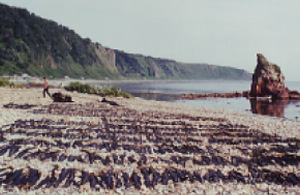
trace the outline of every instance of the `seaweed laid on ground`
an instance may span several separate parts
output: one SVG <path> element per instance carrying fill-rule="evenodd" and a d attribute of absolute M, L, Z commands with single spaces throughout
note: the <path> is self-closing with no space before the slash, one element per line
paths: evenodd
<path fill-rule="evenodd" d="M 152 188 L 158 185 L 163 185 L 185 183 L 229 183 L 254 184 L 266 183 L 283 186 L 295 186 L 300 185 L 300 175 L 292 170 L 298 168 L 300 161 L 299 151 L 300 147 L 300 139 L 286 139 L 279 136 L 267 134 L 243 125 L 233 125 L 224 119 L 201 117 L 194 117 L 187 115 L 158 112 L 151 112 L 143 113 L 121 106 L 113 107 L 107 104 L 98 103 L 74 104 L 51 104 L 31 111 L 35 114 L 44 114 L 77 116 L 101 118 L 101 122 L 95 123 L 80 121 L 80 122 L 60 120 L 18 120 L 11 124 L 1 128 L 1 136 L 0 157 L 9 158 L 9 162 L 25 161 L 24 165 L 5 167 L 0 167 L 0 182 L 3 187 L 9 189 L 14 187 L 32 189 L 59 187 L 66 188 L 72 187 L 80 188 L 87 186 L 93 190 L 125 188 Z M 37 167 L 28 162 L 41 162 Z M 211 124 L 204 124 L 203 121 L 211 121 Z"/>
<path fill-rule="evenodd" d="M 11 103 L 3 105 L 4 108 L 11 109 L 25 109 L 23 110 L 30 109 L 36 107 L 37 107 L 37 105 L 27 104 L 18 104 Z"/>

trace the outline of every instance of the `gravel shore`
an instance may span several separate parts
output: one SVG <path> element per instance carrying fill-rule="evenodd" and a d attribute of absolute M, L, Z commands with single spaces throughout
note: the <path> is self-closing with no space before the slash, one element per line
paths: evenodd
<path fill-rule="evenodd" d="M 300 193 L 300 171 L 299 167 L 300 157 L 300 123 L 295 121 L 226 110 L 194 107 L 164 102 L 148 101 L 137 98 L 126 99 L 122 98 L 106 98 L 109 102 L 101 102 L 101 96 L 73 93 L 58 89 L 50 89 L 51 93 L 60 91 L 71 96 L 74 102 L 70 103 L 55 103 L 48 97 L 42 98 L 42 89 L 20 89 L 0 88 L 0 126 L 1 130 L 0 139 L 0 177 L 2 193 L 15 194 L 23 193 L 32 194 L 169 194 L 294 194 Z"/>

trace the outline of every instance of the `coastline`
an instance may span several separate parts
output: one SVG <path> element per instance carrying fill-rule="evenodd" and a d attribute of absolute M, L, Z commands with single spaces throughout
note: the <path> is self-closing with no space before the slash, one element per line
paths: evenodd
<path fill-rule="evenodd" d="M 218 80 L 214 79 L 214 80 L 173 80 L 149 80 L 132 79 L 124 80 L 111 80 L 109 79 L 105 80 L 87 79 L 75 79 L 71 78 L 69 79 L 58 79 L 50 80 L 51 83 L 58 84 L 63 83 L 64 86 L 70 83 L 71 82 L 78 82 L 90 84 L 107 84 L 126 83 L 175 83 L 180 82 L 185 83 L 196 82 L 209 82 L 213 81 L 220 82 L 230 82 L 234 81 L 247 82 L 252 82 L 249 80 L 226 80 L 222 79 Z"/>
<path fill-rule="evenodd" d="M 148 160 L 140 165 L 139 160 L 144 154 L 119 148 L 110 150 L 89 148 L 88 151 L 106 157 L 112 154 L 123 154 L 127 157 L 132 156 L 136 161 L 124 164 L 112 163 L 107 166 L 98 162 L 88 163 L 78 161 L 70 162 L 66 160 L 62 162 L 47 160 L 42 161 L 41 158 L 21 159 L 6 155 L 0 156 L 1 168 L 9 167 L 13 170 L 20 168 L 35 167 L 42 173 L 41 178 L 50 174 L 53 167 L 58 166 L 60 170 L 69 167 L 96 173 L 100 170 L 108 173 L 109 169 L 119 173 L 126 171 L 130 174 L 138 173 L 137 178 L 141 177 L 142 183 L 138 188 L 134 182 L 127 190 L 123 185 L 118 189 L 114 183 L 114 189 L 100 188 L 93 188 L 89 185 L 82 187 L 71 186 L 66 188 L 61 185 L 57 188 L 40 188 L 35 190 L 23 188 L 14 189 L 22 192 L 50 193 L 54 194 L 63 193 L 121 193 L 132 194 L 164 194 L 168 193 L 181 194 L 192 193 L 196 194 L 203 193 L 268 193 L 296 193 L 300 191 L 299 185 L 281 185 L 274 182 L 263 182 L 252 183 L 246 179 L 247 183 L 236 180 L 232 182 L 221 179 L 215 181 L 205 180 L 208 170 L 220 170 L 224 175 L 228 175 L 232 170 L 252 177 L 246 164 L 233 162 L 231 158 L 238 156 L 249 160 L 251 166 L 256 164 L 250 160 L 256 159 L 255 148 L 261 148 L 269 151 L 277 145 L 287 146 L 296 144 L 297 151 L 287 152 L 269 152 L 268 156 L 281 156 L 287 154 L 299 157 L 299 140 L 293 140 L 300 136 L 300 123 L 293 121 L 228 110 L 196 107 L 166 102 L 149 101 L 138 98 L 127 99 L 121 98 L 106 98 L 115 102 L 120 106 L 113 106 L 101 102 L 102 98 L 98 96 L 68 92 L 62 89 L 50 89 L 51 94 L 59 91 L 72 96 L 74 103 L 53 103 L 49 97 L 43 98 L 41 89 L 18 89 L 0 88 L 0 93 L 4 95 L 0 96 L 0 122 L 2 130 L 7 130 L 18 121 L 44 121 L 45 125 L 57 127 L 66 128 L 63 132 L 68 132 L 68 128 L 75 129 L 93 130 L 93 136 L 95 133 L 93 127 L 117 131 L 118 136 L 121 131 L 130 132 L 132 127 L 136 127 L 142 133 L 128 136 L 143 140 L 143 143 L 137 143 L 142 149 L 145 145 L 154 151 L 163 145 L 153 142 L 144 134 L 145 128 L 150 137 L 154 136 L 155 129 L 159 129 L 163 132 L 170 132 L 161 137 L 167 140 L 168 149 L 181 148 L 186 144 L 197 147 L 199 151 L 190 151 L 190 153 L 181 153 L 180 151 L 165 153 L 156 152 L 144 153 Z M 143 174 L 139 172 L 143 167 L 152 167 L 161 174 L 168 168 L 184 170 L 199 173 L 202 177 L 203 182 L 192 182 L 184 180 L 177 182 L 169 181 L 165 184 L 160 182 L 153 187 L 147 187 Z M 286 176 L 291 173 L 300 176 L 299 164 L 285 166 L 278 163 L 258 166 L 262 170 L 279 170 Z M 59 138 L 40 135 L 34 137 L 19 135 L 13 128 L 11 133 L 3 134 L 4 140 L 12 142 L 20 138 L 26 138 L 30 140 L 46 140 L 51 143 L 55 143 Z M 64 148 L 54 148 L 60 155 L 63 150 L 65 155 L 83 155 L 85 151 L 79 147 Z M 219 157 L 227 163 L 197 164 L 196 162 L 203 160 L 203 156 L 214 157 Z M 259 139 L 259 134 L 274 139 L 273 144 L 266 141 L 256 143 L 254 139 Z M 181 164 L 170 161 L 174 155 L 179 159 L 184 157 L 190 159 Z M 227 137 L 233 130 L 240 131 L 233 134 L 247 133 L 247 137 Z M 104 143 L 106 139 L 84 140 L 84 143 Z M 43 129 L 34 130 L 34 128 L 25 126 L 22 128 L 30 132 L 47 131 Z M 221 142 L 223 137 L 234 141 L 239 140 L 233 144 Z M 21 109 L 18 105 L 31 105 L 35 107 Z M 74 144 L 74 140 L 70 138 L 60 139 Z M 248 145 L 242 141 L 249 139 L 254 142 Z M 43 145 L 40 150 L 54 150 Z M 239 148 L 246 150 L 251 154 L 250 156 L 242 152 Z M 15 108 L 3 108 L 9 104 L 15 105 Z M 2 187 L 4 193 L 13 189 Z M 36 151 L 39 147 L 30 144 Z M 19 144 L 22 149 L 29 146 Z M 0 147 L 8 144 L 3 141 Z M 180 137 L 181 133 L 185 133 L 185 137 Z M 275 140 L 284 140 L 283 144 Z M 169 134 L 178 132 L 177 136 Z M 52 122 L 47 124 L 47 119 Z M 71 132 L 77 135 L 77 131 Z M 215 152 L 209 152 L 209 148 Z M 200 150 L 205 152 L 199 154 Z"/>

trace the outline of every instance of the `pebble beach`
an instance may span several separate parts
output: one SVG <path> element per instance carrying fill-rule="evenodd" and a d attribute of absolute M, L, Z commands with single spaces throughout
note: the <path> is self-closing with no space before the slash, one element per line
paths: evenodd
<path fill-rule="evenodd" d="M 299 166 L 300 158 L 300 123 L 296 121 L 221 109 L 194 107 L 167 102 L 161 102 L 145 100 L 138 98 L 119 98 L 105 97 L 109 102 L 102 102 L 103 97 L 91 95 L 68 92 L 62 89 L 50 89 L 50 93 L 59 92 L 72 96 L 73 103 L 54 103 L 51 98 L 42 96 L 42 89 L 33 88 L 27 89 L 20 89 L 0 88 L 0 184 L 0 193 L 13 194 L 198 194 L 300 194 L 300 170 Z"/>

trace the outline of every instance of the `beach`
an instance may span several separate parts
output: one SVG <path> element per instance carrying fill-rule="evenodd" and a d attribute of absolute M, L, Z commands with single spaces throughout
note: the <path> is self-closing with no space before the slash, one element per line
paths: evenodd
<path fill-rule="evenodd" d="M 0 117 L 1 131 L 0 154 L 0 177 L 2 193 L 55 194 L 115 194 L 253 194 L 297 194 L 300 190 L 300 170 L 299 166 L 300 158 L 300 123 L 287 119 L 256 115 L 249 113 L 219 109 L 195 107 L 167 102 L 160 102 L 135 98 L 128 98 L 106 97 L 107 102 L 102 102 L 103 97 L 92 95 L 68 92 L 62 89 L 50 89 L 50 93 L 59 92 L 72 96 L 73 103 L 55 103 L 48 97 L 42 97 L 42 88 L 19 89 L 0 88 Z"/>

